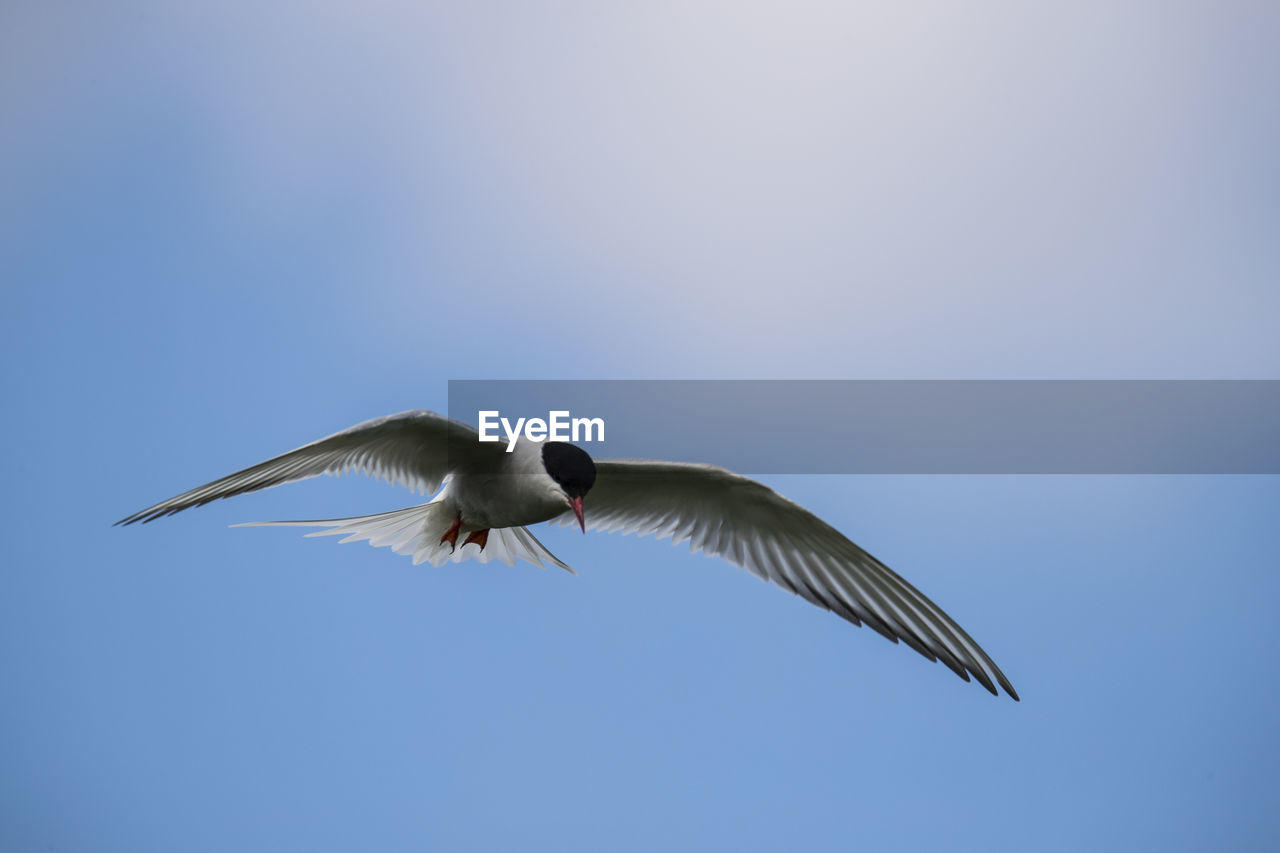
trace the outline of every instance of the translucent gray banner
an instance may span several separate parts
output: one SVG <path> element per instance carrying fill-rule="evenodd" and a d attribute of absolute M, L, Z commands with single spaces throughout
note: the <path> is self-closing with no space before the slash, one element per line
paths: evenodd
<path fill-rule="evenodd" d="M 750 474 L 1275 474 L 1280 473 L 1280 380 L 995 381 L 723 380 L 456 380 L 449 383 L 449 416 L 475 426 L 484 418 L 489 433 L 504 440 L 523 417 L 518 442 L 542 435 L 573 440 L 574 419 L 578 420 L 576 443 L 595 457 L 635 457 L 707 462 Z"/>

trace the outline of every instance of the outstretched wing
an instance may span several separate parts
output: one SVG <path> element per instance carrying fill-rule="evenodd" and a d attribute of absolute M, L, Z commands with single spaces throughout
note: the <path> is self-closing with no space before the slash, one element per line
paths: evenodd
<path fill-rule="evenodd" d="M 931 660 L 939 660 L 967 682 L 971 675 L 995 695 L 997 682 L 1015 701 L 1018 693 L 993 661 L 954 620 L 905 580 L 811 512 L 756 481 L 716 466 L 648 460 L 596 460 L 597 480 L 585 499 L 586 526 L 604 531 L 671 537 L 675 545 L 688 540 L 692 551 L 717 555 L 858 625 L 864 624 L 896 643 L 900 640 Z M 560 524 L 576 523 L 572 513 L 556 518 Z"/>
<path fill-rule="evenodd" d="M 477 454 L 501 453 L 505 446 L 500 443 L 480 445 L 474 428 L 427 410 L 414 410 L 366 421 L 342 431 L 170 498 L 120 520 L 117 525 L 146 522 L 209 502 L 323 474 L 340 474 L 354 469 L 427 494 L 436 491 L 451 471 Z"/>

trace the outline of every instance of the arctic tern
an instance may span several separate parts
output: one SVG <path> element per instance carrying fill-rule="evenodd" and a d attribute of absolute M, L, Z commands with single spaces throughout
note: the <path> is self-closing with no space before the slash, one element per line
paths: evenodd
<path fill-rule="evenodd" d="M 509 452 L 505 442 L 481 443 L 475 428 L 424 409 L 370 420 L 186 492 L 125 517 L 117 525 L 147 522 L 216 500 L 311 477 L 354 470 L 426 493 L 438 493 L 426 504 L 374 515 L 326 520 L 257 522 L 239 526 L 292 526 L 324 528 L 308 536 L 345 535 L 341 542 L 362 541 L 413 557 L 414 563 L 496 559 L 513 566 L 517 558 L 542 567 L 545 562 L 573 571 L 533 536 L 526 526 L 545 521 L 613 532 L 650 534 L 724 559 L 858 625 L 865 624 L 895 643 L 901 641 L 932 661 L 940 661 L 967 682 L 973 677 L 994 695 L 997 683 L 1014 701 L 1019 698 L 1011 683 L 978 644 L 940 608 L 885 565 L 810 512 L 757 481 L 713 465 L 638 459 L 592 459 L 584 450 L 564 442 L 521 442 Z"/>

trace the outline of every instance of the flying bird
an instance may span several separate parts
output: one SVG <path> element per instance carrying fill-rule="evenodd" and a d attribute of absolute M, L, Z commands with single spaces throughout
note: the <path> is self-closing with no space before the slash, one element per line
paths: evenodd
<path fill-rule="evenodd" d="M 567 442 L 520 442 L 509 451 L 505 442 L 481 442 L 475 428 L 424 409 L 373 419 L 193 489 L 128 516 L 115 524 L 144 523 L 217 500 L 319 475 L 358 471 L 435 496 L 428 503 L 374 515 L 326 520 L 256 522 L 241 526 L 291 526 L 323 528 L 308 536 L 343 535 L 341 542 L 365 541 L 437 566 L 449 561 L 497 559 L 512 566 L 518 558 L 541 567 L 548 563 L 572 571 L 526 528 L 544 521 L 610 532 L 652 534 L 726 560 L 860 626 L 864 624 L 895 643 L 901 641 L 931 661 L 940 661 L 967 682 L 971 677 L 998 696 L 997 684 L 1016 701 L 1017 691 L 989 656 L 954 620 L 909 583 L 814 514 L 755 480 L 712 465 L 639 459 L 593 459 L 583 450 Z"/>

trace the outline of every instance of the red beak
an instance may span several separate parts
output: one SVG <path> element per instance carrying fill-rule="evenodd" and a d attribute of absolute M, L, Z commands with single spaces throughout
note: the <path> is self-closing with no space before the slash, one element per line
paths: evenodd
<path fill-rule="evenodd" d="M 581 529 L 585 534 L 585 523 L 583 507 L 583 497 L 570 498 L 570 504 L 580 524 Z"/>

